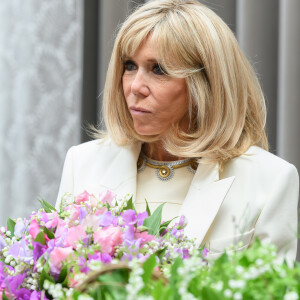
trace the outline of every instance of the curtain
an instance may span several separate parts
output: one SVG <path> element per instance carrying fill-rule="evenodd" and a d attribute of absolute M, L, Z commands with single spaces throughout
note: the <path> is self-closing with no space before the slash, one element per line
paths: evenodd
<path fill-rule="evenodd" d="M 53 205 L 56 199 L 61 172 L 66 150 L 72 145 L 80 142 L 80 101 L 82 74 L 81 70 L 82 34 L 82 5 L 80 0 L 51 0 L 47 1 L 31 0 L 27 1 L 17 0 L 2 0 L 0 4 L 0 157 L 0 225 L 6 224 L 6 217 L 22 217 L 29 216 L 30 212 L 40 207 L 37 198 L 42 197 Z"/>

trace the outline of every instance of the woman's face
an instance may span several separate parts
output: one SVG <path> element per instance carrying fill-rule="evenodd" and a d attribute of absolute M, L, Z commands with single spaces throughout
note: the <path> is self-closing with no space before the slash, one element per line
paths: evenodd
<path fill-rule="evenodd" d="M 188 104 L 187 87 L 185 79 L 172 78 L 162 72 L 159 63 L 159 58 L 156 54 L 154 45 L 151 44 L 151 35 L 137 50 L 132 57 L 125 58 L 124 65 L 124 71 L 122 79 L 123 89 L 128 108 L 132 116 L 136 132 L 141 135 L 160 135 L 163 137 L 172 124 L 178 122 L 182 130 L 186 131 L 189 123 L 188 112 Z"/>

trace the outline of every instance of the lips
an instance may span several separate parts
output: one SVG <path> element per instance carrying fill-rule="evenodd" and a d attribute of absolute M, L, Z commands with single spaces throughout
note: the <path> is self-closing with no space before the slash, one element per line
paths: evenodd
<path fill-rule="evenodd" d="M 132 114 L 147 114 L 152 113 L 148 110 L 140 107 L 130 106 L 129 109 Z"/>

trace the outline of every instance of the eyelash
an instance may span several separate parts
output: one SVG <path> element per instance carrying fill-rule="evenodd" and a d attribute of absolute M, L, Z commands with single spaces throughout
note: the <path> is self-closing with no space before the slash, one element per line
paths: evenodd
<path fill-rule="evenodd" d="M 167 73 L 162 66 L 161 67 L 158 63 L 154 63 L 152 67 L 152 71 L 157 75 L 166 75 Z M 129 60 L 128 60 L 124 62 L 124 72 L 125 70 L 130 71 L 135 70 L 133 69 L 129 69 L 129 67 L 133 65 L 135 68 L 136 66 L 136 65 L 133 61 Z"/>

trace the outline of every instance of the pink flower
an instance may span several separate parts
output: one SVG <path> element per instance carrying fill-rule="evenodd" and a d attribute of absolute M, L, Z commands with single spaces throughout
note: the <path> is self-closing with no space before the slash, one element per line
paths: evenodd
<path fill-rule="evenodd" d="M 98 229 L 100 222 L 100 220 L 98 216 L 94 215 L 88 215 L 82 220 L 81 224 L 86 231 L 88 227 L 89 228 L 90 228 L 94 231 L 96 231 Z"/>
<path fill-rule="evenodd" d="M 80 213 L 80 206 L 77 206 L 73 205 L 71 210 L 70 211 L 71 215 L 70 216 L 70 220 L 73 221 L 79 219 Z"/>
<path fill-rule="evenodd" d="M 109 190 L 108 190 L 103 194 L 100 193 L 99 198 L 100 198 L 102 203 L 107 203 L 111 206 L 112 206 L 112 202 L 116 196 L 116 194 Z"/>
<path fill-rule="evenodd" d="M 63 248 L 59 247 L 56 247 L 50 254 L 50 260 L 51 264 L 54 268 L 56 271 L 61 269 L 62 266 L 62 262 L 68 258 L 73 251 L 72 247 Z"/>
<path fill-rule="evenodd" d="M 96 231 L 93 236 L 95 242 L 101 245 L 101 248 L 102 252 L 108 253 L 112 255 L 114 251 L 114 247 L 122 243 L 123 239 L 123 234 L 120 227 L 107 226 L 106 228 Z"/>
<path fill-rule="evenodd" d="M 29 233 L 33 238 L 34 240 L 40 231 L 39 225 L 36 219 L 32 219 L 34 220 L 31 220 L 31 222 L 29 226 Z"/>
<path fill-rule="evenodd" d="M 98 201 L 96 197 L 92 194 L 91 196 L 90 194 L 90 203 L 91 207 L 96 207 L 98 203 Z"/>
<path fill-rule="evenodd" d="M 44 225 L 48 228 L 55 228 L 57 226 L 59 218 L 57 213 L 56 213 L 52 216 L 51 217 L 53 218 Z"/>
<path fill-rule="evenodd" d="M 99 209 L 94 213 L 98 216 L 99 215 L 100 215 L 104 214 L 109 210 L 105 207 L 103 207 Z"/>
<path fill-rule="evenodd" d="M 55 237 L 56 239 L 62 236 L 63 234 L 66 230 L 66 225 L 65 221 L 61 220 L 63 219 L 58 219 L 58 222 L 57 227 L 55 233 Z"/>
<path fill-rule="evenodd" d="M 141 238 L 141 246 L 142 246 L 146 243 L 155 239 L 156 238 L 152 235 L 150 235 L 145 231 L 141 232 L 135 232 L 134 235 L 134 239 L 136 239 L 136 240 L 140 238 Z"/>
<path fill-rule="evenodd" d="M 76 204 L 79 204 L 85 202 L 89 200 L 89 196 L 90 196 L 88 192 L 86 191 L 82 192 L 84 193 L 79 194 L 76 198 Z"/>
<path fill-rule="evenodd" d="M 75 226 L 68 229 L 65 241 L 65 244 L 67 247 L 70 246 L 74 248 L 75 248 L 76 241 L 77 242 L 87 237 L 87 235 L 85 231 L 82 226 L 83 225 L 77 225 L 79 226 Z"/>

